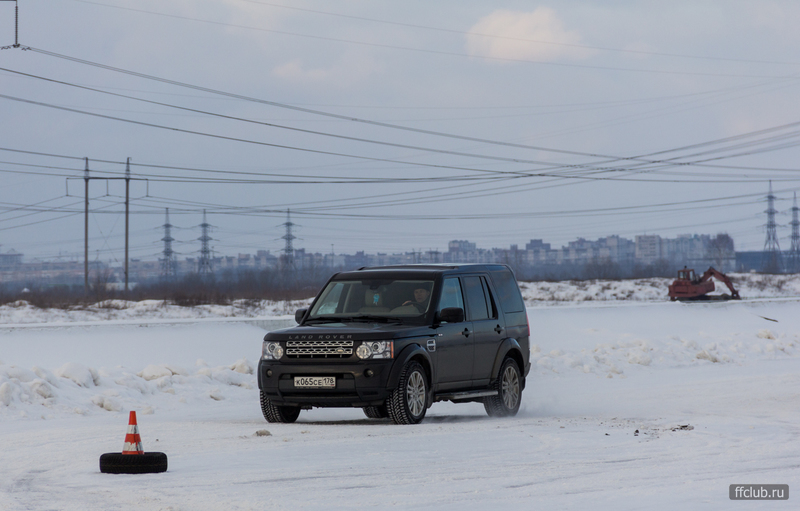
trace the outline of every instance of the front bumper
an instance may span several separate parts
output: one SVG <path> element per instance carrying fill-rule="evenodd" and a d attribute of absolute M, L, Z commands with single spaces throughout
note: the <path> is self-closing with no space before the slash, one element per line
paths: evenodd
<path fill-rule="evenodd" d="M 260 390 L 275 404 L 309 407 L 353 407 L 376 406 L 385 402 L 391 392 L 387 386 L 393 361 L 380 361 L 353 363 L 279 363 L 261 360 L 258 366 L 258 382 Z M 332 376 L 336 378 L 336 387 L 332 389 L 318 389 L 296 388 L 293 381 L 296 376 Z"/>

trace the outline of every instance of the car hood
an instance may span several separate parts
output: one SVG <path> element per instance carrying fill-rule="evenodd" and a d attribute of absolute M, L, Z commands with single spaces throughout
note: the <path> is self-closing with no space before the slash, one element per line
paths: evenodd
<path fill-rule="evenodd" d="M 316 325 L 300 326 L 269 332 L 263 339 L 269 341 L 308 340 L 316 341 L 337 340 L 377 340 L 396 339 L 409 337 L 431 335 L 434 329 L 429 326 L 390 324 L 374 322 L 349 322 L 345 323 L 328 323 Z"/>

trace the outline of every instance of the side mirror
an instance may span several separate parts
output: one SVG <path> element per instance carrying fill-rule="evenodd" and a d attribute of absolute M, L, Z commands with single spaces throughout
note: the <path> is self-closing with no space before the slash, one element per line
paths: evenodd
<path fill-rule="evenodd" d="M 295 321 L 299 324 L 301 323 L 308 310 L 309 309 L 298 309 L 295 313 Z"/>
<path fill-rule="evenodd" d="M 455 323 L 464 322 L 464 309 L 457 307 L 449 307 L 441 310 L 438 314 L 438 318 L 440 322 Z"/>

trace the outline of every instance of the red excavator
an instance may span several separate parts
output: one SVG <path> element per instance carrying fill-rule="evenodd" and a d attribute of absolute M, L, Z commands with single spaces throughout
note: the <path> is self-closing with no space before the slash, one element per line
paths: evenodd
<path fill-rule="evenodd" d="M 740 299 L 740 295 L 729 278 L 724 274 L 710 267 L 702 276 L 698 277 L 693 269 L 685 268 L 678 271 L 678 277 L 669 287 L 669 296 L 672 301 L 679 300 L 717 300 Z M 716 288 L 711 278 L 713 277 L 725 283 L 731 292 L 731 294 L 713 295 L 708 295 Z"/>

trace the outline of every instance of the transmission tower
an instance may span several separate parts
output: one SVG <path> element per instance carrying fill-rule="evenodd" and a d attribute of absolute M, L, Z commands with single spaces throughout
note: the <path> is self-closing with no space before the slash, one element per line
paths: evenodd
<path fill-rule="evenodd" d="M 792 217 L 791 226 L 792 230 L 791 237 L 791 247 L 789 253 L 789 261 L 788 268 L 793 273 L 800 271 L 800 221 L 798 218 L 799 207 L 798 209 L 796 193 L 795 191 L 792 212 Z"/>
<path fill-rule="evenodd" d="M 769 182 L 768 209 L 766 210 L 767 216 L 767 231 L 762 260 L 762 271 L 769 273 L 776 273 L 780 272 L 782 266 L 781 253 L 778 240 L 775 218 L 776 211 L 774 206 L 775 196 L 773 195 L 771 181 Z"/>
<path fill-rule="evenodd" d="M 161 277 L 166 280 L 174 280 L 177 276 L 175 255 L 172 249 L 172 242 L 175 241 L 171 236 L 171 228 L 174 227 L 170 224 L 169 217 L 169 208 L 166 208 L 166 220 L 163 226 L 165 234 L 161 241 L 164 242 L 163 258 L 161 261 Z"/>
<path fill-rule="evenodd" d="M 211 263 L 211 251 L 209 248 L 209 243 L 212 239 L 209 235 L 210 224 L 207 223 L 206 216 L 206 209 L 203 212 L 203 223 L 199 225 L 202 229 L 202 234 L 200 238 L 198 238 L 201 242 L 201 248 L 198 268 L 198 272 L 201 277 L 207 277 L 212 275 L 213 271 Z"/>
<path fill-rule="evenodd" d="M 280 238 L 285 240 L 284 257 L 285 269 L 290 271 L 295 269 L 293 242 L 296 238 L 292 233 L 292 229 L 296 224 L 292 223 L 290 217 L 290 210 L 287 208 L 287 221 L 283 225 L 286 230 L 286 234 Z"/>

